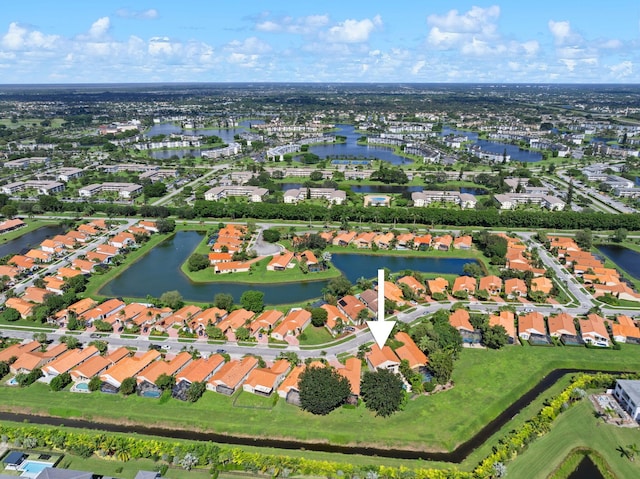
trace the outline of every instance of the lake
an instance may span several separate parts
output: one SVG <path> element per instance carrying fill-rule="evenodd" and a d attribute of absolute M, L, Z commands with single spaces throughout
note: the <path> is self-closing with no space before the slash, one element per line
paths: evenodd
<path fill-rule="evenodd" d="M 18 254 L 38 246 L 44 240 L 59 234 L 63 234 L 66 232 L 66 228 L 58 225 L 47 225 L 27 233 L 15 239 L 0 244 L 0 257 L 1 257 L 11 254 Z"/>
<path fill-rule="evenodd" d="M 211 303 L 215 295 L 222 292 L 231 294 L 237 302 L 244 291 L 257 289 L 265 293 L 265 304 L 285 304 L 310 300 L 321 297 L 323 288 L 327 285 L 327 280 L 277 284 L 255 284 L 227 282 L 203 283 L 193 283 L 180 271 L 180 267 L 204 237 L 202 233 L 191 231 L 179 231 L 171 238 L 161 243 L 102 288 L 98 294 L 113 297 L 131 297 L 144 298 L 148 295 L 158 297 L 167 291 L 178 290 L 186 300 Z M 354 284 L 359 277 L 376 278 L 378 269 L 386 267 L 394 272 L 407 269 L 444 274 L 461 274 L 464 264 L 475 261 L 471 259 L 367 255 L 346 253 L 333 255 L 332 262 Z"/>
<path fill-rule="evenodd" d="M 539 152 L 520 149 L 518 146 L 507 143 L 491 141 L 478 138 L 478 134 L 474 132 L 456 130 L 448 127 L 444 127 L 441 132 L 441 136 L 446 136 L 450 134 L 457 136 L 466 136 L 470 142 L 481 147 L 484 150 L 494 153 L 502 154 L 506 148 L 507 154 L 511 157 L 511 161 L 530 162 L 537 162 L 542 160 L 542 154 Z"/>
<path fill-rule="evenodd" d="M 634 278 L 640 280 L 640 253 L 620 245 L 608 244 L 606 245 L 597 245 L 597 248 L 607 257 L 617 265 L 628 273 Z"/>
<path fill-rule="evenodd" d="M 585 456 L 580 462 L 576 470 L 572 472 L 568 479 L 604 479 L 604 477 L 595 465 L 588 456 Z"/>
<path fill-rule="evenodd" d="M 331 132 L 331 135 L 338 135 L 346 137 L 346 143 L 335 144 L 315 145 L 310 147 L 309 151 L 317 155 L 322 158 L 332 158 L 351 157 L 369 159 L 379 159 L 395 165 L 409 163 L 413 163 L 413 161 L 393 153 L 393 146 L 388 148 L 376 146 L 358 145 L 357 140 L 363 135 L 359 133 L 355 132 L 355 126 L 346 124 L 336 124 L 337 131 Z"/>

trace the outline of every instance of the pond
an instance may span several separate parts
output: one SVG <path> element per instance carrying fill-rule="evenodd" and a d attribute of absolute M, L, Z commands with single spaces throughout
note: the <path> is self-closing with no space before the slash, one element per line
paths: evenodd
<path fill-rule="evenodd" d="M 470 142 L 481 147 L 484 150 L 494 153 L 502 154 L 506 148 L 507 154 L 511 157 L 511 161 L 530 162 L 537 162 L 542 160 L 542 154 L 539 152 L 520 149 L 518 146 L 507 143 L 491 141 L 478 138 L 478 134 L 474 132 L 456 130 L 449 127 L 444 127 L 441 132 L 441 136 L 446 136 L 450 134 L 467 137 Z"/>
<path fill-rule="evenodd" d="M 323 289 L 327 285 L 327 280 L 277 284 L 221 282 L 209 283 L 193 283 L 180 271 L 180 267 L 204 237 L 202 233 L 191 231 L 179 231 L 171 238 L 161 243 L 102 288 L 98 294 L 114 297 L 131 297 L 144 298 L 148 295 L 158 297 L 168 290 L 178 290 L 186 300 L 202 302 L 211 302 L 216 294 L 222 292 L 231 294 L 237 302 L 245 290 L 259 290 L 265 293 L 265 304 L 285 304 L 305 301 L 320 297 Z M 475 261 L 471 259 L 367 255 L 345 253 L 333 255 L 332 262 L 354 284 L 359 277 L 375 278 L 378 269 L 386 267 L 394 272 L 408 269 L 445 274 L 461 274 L 464 264 Z"/>
<path fill-rule="evenodd" d="M 628 273 L 634 278 L 640 280 L 640 253 L 620 245 L 608 244 L 606 245 L 597 245 L 598 250 L 599 250 L 619 267 Z"/>
<path fill-rule="evenodd" d="M 17 254 L 28 251 L 30 249 L 36 247 L 44 240 L 59 234 L 63 234 L 66 232 L 66 228 L 58 225 L 47 225 L 27 233 L 15 239 L 4 242 L 0 245 L 0 257 L 12 254 Z M 1 236 L 0 241 L 2 241 Z"/>
<path fill-rule="evenodd" d="M 354 125 L 341 124 L 335 125 L 338 130 L 330 133 L 346 137 L 346 143 L 320 145 L 310 146 L 309 151 L 317 155 L 321 158 L 336 158 L 347 157 L 368 159 L 373 158 L 386 161 L 395 165 L 408 163 L 412 163 L 413 161 L 393 153 L 393 146 L 388 148 L 375 146 L 357 145 L 357 139 L 364 135 L 356 132 Z"/>
<path fill-rule="evenodd" d="M 585 456 L 581 461 L 576 469 L 567 479 L 604 479 L 604 477 L 593 462 L 591 460 L 589 456 Z"/>

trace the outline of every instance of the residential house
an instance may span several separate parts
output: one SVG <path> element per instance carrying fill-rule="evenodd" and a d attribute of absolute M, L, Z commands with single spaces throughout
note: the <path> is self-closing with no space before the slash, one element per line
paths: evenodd
<path fill-rule="evenodd" d="M 243 390 L 255 394 L 270 396 L 273 392 L 283 380 L 290 369 L 290 365 L 288 361 L 284 359 L 280 359 L 275 361 L 271 367 L 267 368 L 253 368 L 243 384 Z"/>
<path fill-rule="evenodd" d="M 456 238 L 453 242 L 453 247 L 454 249 L 465 250 L 470 250 L 472 247 L 472 237 L 469 235 L 464 235 Z"/>
<path fill-rule="evenodd" d="M 38 270 L 40 267 L 33 259 L 22 255 L 14 255 L 8 260 L 8 264 L 17 267 L 19 271 L 24 272 L 32 272 Z"/>
<path fill-rule="evenodd" d="M 545 336 L 547 334 L 543 315 L 536 311 L 518 317 L 518 333 L 519 337 L 526 341 L 529 340 L 532 335 Z"/>
<path fill-rule="evenodd" d="M 470 321 L 470 317 L 469 312 L 465 309 L 458 309 L 450 314 L 449 319 L 449 323 L 457 330 L 462 334 L 464 332 L 469 333 L 473 333 L 474 329 Z"/>
<path fill-rule="evenodd" d="M 358 295 L 359 300 L 369 309 L 374 316 L 378 314 L 378 291 L 371 289 L 367 289 Z"/>
<path fill-rule="evenodd" d="M 327 321 L 325 322 L 325 326 L 332 336 L 335 336 L 339 330 L 338 325 L 345 325 L 349 322 L 345 315 L 335 306 L 327 303 L 322 305 L 321 308 L 327 311 Z"/>
<path fill-rule="evenodd" d="M 54 314 L 52 321 L 56 323 L 61 327 L 65 327 L 72 314 L 78 317 L 93 308 L 97 306 L 98 303 L 94 300 L 90 298 L 85 298 L 80 300 L 66 308 Z"/>
<path fill-rule="evenodd" d="M 15 362 L 10 365 L 10 371 L 12 374 L 27 373 L 31 372 L 33 369 L 40 368 L 67 351 L 67 346 L 63 343 L 59 343 L 55 345 L 51 345 L 46 351 L 38 351 L 26 352 L 20 355 Z"/>
<path fill-rule="evenodd" d="M 410 336 L 404 332 L 398 332 L 393 339 L 404 344 L 395 349 L 395 353 L 401 361 L 406 359 L 412 369 L 417 369 L 428 364 L 428 358 L 418 347 Z"/>
<path fill-rule="evenodd" d="M 499 295 L 502 289 L 502 279 L 494 275 L 491 275 L 480 278 L 479 285 L 478 289 L 487 291 L 491 296 Z"/>
<path fill-rule="evenodd" d="M 347 231 L 337 235 L 333 238 L 332 243 L 334 246 L 340 246 L 345 247 L 349 245 L 356 238 L 357 234 L 355 231 Z"/>
<path fill-rule="evenodd" d="M 231 333 L 235 333 L 238 328 L 245 327 L 248 329 L 251 321 L 255 315 L 255 313 L 242 308 L 233 311 L 230 313 L 221 321 L 216 325 L 226 334 Z"/>
<path fill-rule="evenodd" d="M 102 244 L 97 246 L 95 251 L 102 254 L 107 255 L 111 257 L 116 256 L 121 253 L 120 248 L 113 246 L 109 244 Z"/>
<path fill-rule="evenodd" d="M 112 246 L 121 250 L 131 246 L 136 243 L 135 238 L 132 233 L 125 232 L 121 232 L 111 238 L 107 243 Z"/>
<path fill-rule="evenodd" d="M 548 330 L 550 336 L 558 338 L 564 335 L 569 336 L 577 336 L 577 332 L 575 327 L 574 320 L 573 316 L 566 313 L 562 313 L 557 315 L 548 317 Z"/>
<path fill-rule="evenodd" d="M 161 375 L 174 376 L 182 370 L 187 364 L 191 362 L 192 358 L 190 353 L 184 351 L 177 354 L 175 357 L 168 361 L 159 360 L 151 362 L 143 369 L 137 373 L 136 378 L 138 385 L 146 382 L 153 386 Z"/>
<path fill-rule="evenodd" d="M 269 334 L 276 324 L 284 318 L 284 314 L 280 311 L 276 310 L 265 310 L 255 319 L 251 323 L 249 327 L 252 336 L 262 333 Z"/>
<path fill-rule="evenodd" d="M 640 344 L 640 329 L 631 317 L 624 315 L 617 315 L 617 322 L 612 324 L 611 328 L 612 330 L 612 336 L 615 341 L 619 343 L 629 343 Z"/>
<path fill-rule="evenodd" d="M 70 372 L 73 381 L 88 381 L 92 378 L 101 374 L 108 368 L 114 365 L 131 354 L 131 351 L 124 347 L 120 347 L 105 356 L 95 355 L 73 368 Z"/>
<path fill-rule="evenodd" d="M 614 389 L 613 394 L 616 399 L 623 409 L 636 421 L 640 420 L 640 380 L 617 379 Z"/>
<path fill-rule="evenodd" d="M 610 339 L 606 328 L 604 319 L 596 314 L 589 314 L 586 319 L 580 319 L 579 322 L 582 340 L 586 343 L 596 346 L 603 347 L 610 347 Z"/>
<path fill-rule="evenodd" d="M 31 249 L 24 255 L 32 259 L 37 263 L 48 263 L 52 262 L 55 256 L 51 253 L 44 251 L 40 249 Z"/>
<path fill-rule="evenodd" d="M 405 302 L 402 290 L 395 284 L 389 281 L 384 281 L 384 295 L 385 299 L 390 301 L 394 303 L 399 306 L 404 306 Z"/>
<path fill-rule="evenodd" d="M 214 266 L 215 273 L 220 274 L 235 273 L 246 272 L 250 271 L 251 263 L 250 261 L 230 261 L 228 262 L 220 263 L 216 263 Z"/>
<path fill-rule="evenodd" d="M 428 234 L 427 234 L 420 236 L 416 236 L 413 241 L 413 245 L 415 249 L 420 250 L 425 250 L 431 247 L 432 241 L 432 235 Z"/>
<path fill-rule="evenodd" d="M 118 390 L 123 380 L 130 377 L 134 377 L 141 371 L 154 361 L 158 360 L 161 356 L 159 352 L 154 349 L 152 349 L 142 354 L 125 358 L 119 361 L 100 375 L 100 379 L 114 388 Z"/>
<path fill-rule="evenodd" d="M 176 385 L 185 382 L 191 384 L 195 382 L 205 382 L 209 380 L 213 374 L 219 370 L 225 362 L 224 357 L 219 354 L 213 354 L 207 358 L 199 358 L 189 363 L 181 370 L 176 375 Z"/>
<path fill-rule="evenodd" d="M 423 284 L 414 277 L 412 276 L 404 276 L 397 280 L 397 284 L 404 284 L 410 288 L 415 294 L 419 296 L 426 292 L 426 288 L 424 284 Z"/>
<path fill-rule="evenodd" d="M 61 279 L 66 280 L 72 278 L 76 276 L 83 275 L 81 271 L 74 269 L 66 267 L 60 267 L 57 271 L 56 276 Z"/>
<path fill-rule="evenodd" d="M 175 325 L 182 327 L 186 326 L 194 318 L 200 313 L 202 312 L 202 309 L 194 305 L 186 305 L 167 317 L 163 318 L 154 325 L 155 329 L 162 331 L 166 331 Z"/>
<path fill-rule="evenodd" d="M 125 303 L 121 300 L 114 298 L 108 299 L 94 308 L 83 313 L 79 318 L 84 321 L 91 326 L 93 322 L 97 320 L 105 320 L 118 312 L 125 307 Z"/>
<path fill-rule="evenodd" d="M 159 230 L 156 221 L 142 220 L 137 225 L 152 233 L 157 233 Z"/>
<path fill-rule="evenodd" d="M 27 287 L 22 297 L 24 300 L 35 303 L 40 304 L 44 303 L 47 297 L 52 295 L 53 293 L 43 288 L 31 287 Z"/>
<path fill-rule="evenodd" d="M 207 389 L 226 395 L 232 395 L 242 384 L 249 374 L 258 364 L 258 359 L 252 356 L 246 356 L 240 360 L 232 360 L 224 365 L 211 377 L 207 383 Z"/>
<path fill-rule="evenodd" d="M 35 306 L 35 305 L 21 298 L 12 297 L 5 300 L 5 308 L 12 308 L 18 311 L 22 319 L 25 319 L 31 315 Z"/>
<path fill-rule="evenodd" d="M 343 369 L 338 367 L 337 372 L 348 380 L 351 388 L 351 395 L 347 402 L 352 403 L 355 399 L 356 403 L 359 396 L 360 396 L 361 374 L 362 363 L 359 359 L 353 357 L 346 359 Z"/>
<path fill-rule="evenodd" d="M 304 309 L 292 309 L 282 321 L 271 331 L 271 337 L 278 340 L 284 340 L 288 336 L 297 336 L 311 323 L 311 313 Z"/>
<path fill-rule="evenodd" d="M 448 292 L 449 282 L 445 279 L 441 277 L 436 278 L 431 280 L 427 280 L 426 283 L 431 296 L 435 294 L 440 294 L 447 295 Z"/>
<path fill-rule="evenodd" d="M 376 235 L 375 233 L 371 232 L 362 232 L 353 241 L 359 249 L 370 248 Z"/>
<path fill-rule="evenodd" d="M 22 354 L 34 352 L 38 350 L 42 347 L 41 343 L 34 341 L 30 341 L 25 343 L 20 343 L 11 345 L 4 349 L 0 350 L 0 362 L 10 362 L 12 358 L 19 358 Z"/>
<path fill-rule="evenodd" d="M 92 274 L 96 266 L 96 263 L 88 260 L 74 259 L 71 264 L 72 268 L 79 270 L 82 274 Z"/>
<path fill-rule="evenodd" d="M 233 257 L 232 253 L 226 252 L 212 252 L 208 254 L 209 261 L 211 265 L 216 265 L 214 264 L 224 262 L 228 262 L 232 261 L 232 257 Z"/>
<path fill-rule="evenodd" d="M 515 316 L 513 312 L 504 310 L 506 311 L 500 311 L 499 314 L 494 314 L 489 317 L 489 325 L 493 327 L 498 326 L 502 326 L 505 330 L 509 339 L 509 344 L 515 344 L 517 336 L 515 325 Z"/>
<path fill-rule="evenodd" d="M 526 297 L 527 293 L 527 287 L 525 281 L 519 278 L 510 278 L 504 281 L 504 285 L 505 293 L 508 298 Z"/>
<path fill-rule="evenodd" d="M 397 244 L 397 248 L 404 249 L 410 249 L 414 246 L 415 235 L 412 233 L 401 233 L 396 238 Z"/>
<path fill-rule="evenodd" d="M 374 244 L 380 249 L 390 249 L 395 239 L 395 235 L 391 232 L 387 232 L 382 234 L 376 235 L 373 240 L 373 244 Z"/>
<path fill-rule="evenodd" d="M 269 271 L 283 271 L 294 266 L 292 262 L 294 256 L 294 252 L 285 251 L 279 254 L 275 255 L 268 264 L 266 268 Z"/>
<path fill-rule="evenodd" d="M 64 293 L 64 289 L 66 282 L 59 278 L 51 276 L 47 276 L 43 278 L 45 285 L 45 289 L 50 292 L 57 295 L 61 295 Z"/>
<path fill-rule="evenodd" d="M 531 288 L 531 292 L 539 292 L 548 295 L 552 292 L 553 286 L 552 280 L 543 276 L 539 276 L 541 277 L 532 278 L 530 284 Z"/>
<path fill-rule="evenodd" d="M 360 324 L 361 322 L 359 318 L 360 311 L 366 309 L 365 305 L 357 298 L 352 295 L 346 295 L 338 300 L 337 305 L 338 309 L 354 324 Z"/>
<path fill-rule="evenodd" d="M 452 293 L 461 292 L 463 291 L 470 295 L 475 294 L 477 282 L 476 278 L 469 276 L 458 276 L 454 281 L 452 289 Z"/>
<path fill-rule="evenodd" d="M 7 277 L 11 281 L 15 281 L 16 279 L 20 274 L 20 269 L 14 266 L 4 265 L 0 265 L 0 278 Z"/>
<path fill-rule="evenodd" d="M 83 349 L 74 349 L 66 351 L 43 367 L 42 370 L 45 376 L 52 377 L 68 372 L 75 367 L 83 363 L 93 356 L 99 355 L 98 349 L 94 346 L 89 346 Z"/>
<path fill-rule="evenodd" d="M 189 327 L 190 331 L 200 336 L 205 334 L 207 326 L 212 325 L 217 325 L 228 316 L 228 311 L 216 307 L 212 307 L 202 311 L 197 311 L 193 308 L 183 311 L 183 307 L 179 312 L 178 317 L 182 317 L 185 316 L 185 311 L 188 318 L 181 320 L 183 324 Z M 170 316 L 171 321 L 175 321 L 177 312 Z"/>
<path fill-rule="evenodd" d="M 400 364 L 400 360 L 390 347 L 385 345 L 381 350 L 377 344 L 373 344 L 370 351 L 365 356 L 368 367 L 372 370 L 387 369 L 395 373 L 398 373 Z"/>
<path fill-rule="evenodd" d="M 435 237 L 432 242 L 433 249 L 441 251 L 448 251 L 451 247 L 453 240 L 452 236 L 447 234 L 442 236 Z"/>

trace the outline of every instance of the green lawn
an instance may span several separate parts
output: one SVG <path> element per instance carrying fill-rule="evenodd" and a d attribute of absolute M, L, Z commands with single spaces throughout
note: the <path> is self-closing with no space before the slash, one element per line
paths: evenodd
<path fill-rule="evenodd" d="M 625 458 L 620 457 L 617 447 L 640 442 L 638 428 L 622 428 L 606 424 L 601 420 L 596 419 L 593 414 L 593 408 L 589 400 L 585 400 L 562 414 L 554 423 L 550 432 L 530 445 L 526 452 L 507 465 L 508 477 L 525 477 L 535 479 L 544 479 L 559 466 L 574 447 L 586 447 L 596 451 L 602 455 L 611 469 L 618 478 L 629 478 L 640 477 L 640 460 L 632 462 Z"/>
<path fill-rule="evenodd" d="M 313 416 L 279 400 L 269 415 L 269 421 L 264 421 L 264 411 L 232 407 L 232 398 L 208 392 L 194 405 L 171 399 L 165 404 L 135 396 L 126 398 L 98 393 L 83 395 L 51 392 L 46 385 L 38 383 L 24 389 L 0 387 L 0 408 L 11 411 L 27 409 L 43 413 L 139 423 L 149 426 L 162 425 L 223 433 L 269 437 L 287 437 L 311 441 L 327 441 L 339 444 L 376 444 L 381 446 L 416 447 L 425 450 L 449 450 L 470 437 L 552 369 L 562 367 L 637 370 L 640 366 L 640 347 L 623 344 L 621 351 L 578 348 L 536 348 L 510 347 L 500 351 L 484 350 L 464 350 L 454 372 L 454 388 L 446 392 L 410 401 L 404 411 L 386 419 L 376 417 L 364 408 L 336 410 L 327 416 Z"/>
<path fill-rule="evenodd" d="M 7 242 L 20 237 L 25 234 L 38 229 L 43 226 L 50 225 L 54 225 L 58 223 L 57 221 L 50 221 L 34 219 L 25 219 L 26 226 L 13 231 L 8 232 L 0 235 L 0 244 L 3 244 Z"/>
<path fill-rule="evenodd" d="M 316 327 L 311 325 L 305 329 L 303 334 L 306 336 L 306 339 L 300 339 L 300 345 L 308 346 L 311 345 L 316 345 L 328 343 L 333 341 L 334 339 L 325 327 Z"/>

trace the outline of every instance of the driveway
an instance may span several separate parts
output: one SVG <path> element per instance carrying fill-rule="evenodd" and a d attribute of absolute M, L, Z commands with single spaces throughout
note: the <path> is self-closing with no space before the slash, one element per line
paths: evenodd
<path fill-rule="evenodd" d="M 255 242 L 252 249 L 255 250 L 258 256 L 271 256 L 281 253 L 281 247 L 276 244 L 265 242 L 263 238 L 262 232 L 264 228 L 262 226 L 259 231 Z"/>

